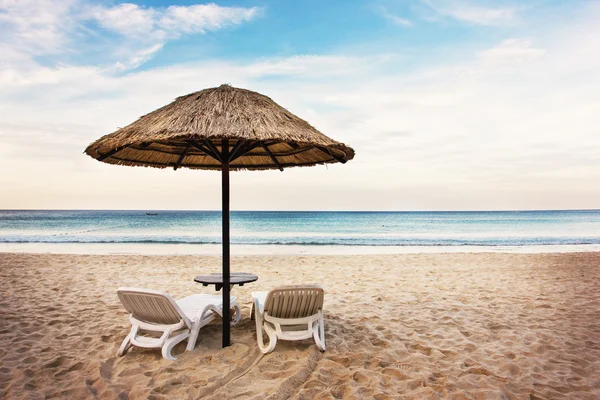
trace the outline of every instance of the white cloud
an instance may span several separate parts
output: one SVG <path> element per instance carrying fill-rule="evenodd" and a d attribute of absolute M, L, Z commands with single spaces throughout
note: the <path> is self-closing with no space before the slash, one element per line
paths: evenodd
<path fill-rule="evenodd" d="M 489 66 L 519 66 L 536 60 L 543 56 L 545 52 L 543 49 L 533 48 L 531 39 L 505 39 L 501 44 L 491 49 L 480 52 L 478 57 L 482 64 Z"/>
<path fill-rule="evenodd" d="M 186 7 L 182 6 L 169 6 L 158 22 L 159 26 L 169 32 L 194 33 L 203 33 L 207 30 L 213 30 L 222 28 L 231 24 L 239 24 L 248 21 L 257 16 L 260 9 L 256 7 L 249 8 L 233 7 L 221 7 L 214 4 L 209 4 L 205 5 L 195 5 Z"/>
<path fill-rule="evenodd" d="M 386 19 L 387 18 L 397 25 L 405 27 L 412 27 L 413 25 L 413 23 L 407 19 L 402 18 L 397 16 L 391 15 L 386 15 Z"/>
<path fill-rule="evenodd" d="M 95 7 L 89 12 L 89 17 L 99 22 L 103 27 L 128 37 L 160 40 L 173 39 L 185 34 L 202 34 L 209 30 L 216 30 L 231 25 L 241 24 L 254 18 L 259 13 L 259 8 L 224 7 L 213 4 L 185 6 L 171 6 L 167 8 L 145 8 L 131 3 L 124 3 L 113 7 Z"/>
<path fill-rule="evenodd" d="M 125 3 L 107 8 L 102 6 L 98 6 L 89 11 L 89 18 L 97 20 L 102 26 L 106 28 L 127 36 L 135 36 L 140 37 L 154 32 L 156 25 L 156 19 L 159 13 L 152 8 L 144 8 L 134 4 Z"/>
<path fill-rule="evenodd" d="M 341 77 L 350 75 L 354 75 L 360 70 L 367 71 L 373 68 L 373 66 L 388 62 L 390 57 L 386 55 L 372 56 L 368 57 L 358 56 L 326 55 L 301 55 L 282 58 L 274 58 L 263 60 L 258 60 L 247 67 L 247 71 L 256 77 L 296 76 L 299 79 L 304 79 L 308 77 L 312 79 L 332 79 L 332 77 Z"/>
<path fill-rule="evenodd" d="M 378 6 L 374 8 L 374 11 L 380 15 L 384 18 L 390 21 L 394 24 L 406 28 L 411 28 L 414 24 L 409 19 L 401 17 L 389 11 L 386 7 L 382 6 Z"/>
<path fill-rule="evenodd" d="M 12 54 L 2 53 L 10 59 L 19 58 L 22 53 L 38 55 L 63 51 L 68 41 L 67 34 L 77 28 L 75 21 L 67 16 L 75 11 L 77 4 L 76 0 L 39 1 L 35 0 L 0 0 L 0 44 L 5 48 L 13 48 Z"/>
<path fill-rule="evenodd" d="M 408 28 L 413 26 L 413 23 L 409 20 L 405 18 L 403 18 L 391 13 L 384 8 L 380 8 L 379 11 L 382 16 L 396 25 Z"/>
<path fill-rule="evenodd" d="M 247 22 L 257 16 L 260 10 L 255 7 L 223 7 L 215 4 L 180 6 L 172 6 L 164 8 L 141 7 L 134 4 L 124 3 L 113 6 L 94 5 L 89 0 L 0 0 L 0 66 L 4 65 L 8 69 L 26 70 L 37 67 L 36 56 L 51 55 L 61 64 L 66 65 L 73 64 L 72 58 L 85 56 L 81 49 L 87 49 L 91 53 L 102 53 L 104 61 L 103 67 L 114 65 L 121 69 L 135 68 L 147 61 L 162 48 L 167 41 L 176 39 L 184 35 L 200 34 Z M 107 37 L 101 28 L 125 36 L 118 39 Z M 91 26 L 89 21 L 96 21 L 100 26 Z M 9 72 L 1 71 L 5 79 Z"/>
<path fill-rule="evenodd" d="M 443 16 L 478 25 L 499 26 L 504 25 L 508 25 L 514 22 L 518 16 L 518 9 L 515 7 L 503 7 L 491 6 L 487 7 L 467 1 L 459 0 L 444 1 L 434 0 L 422 0 L 430 9 Z"/>
<path fill-rule="evenodd" d="M 130 52 L 122 57 L 123 61 L 120 61 L 115 64 L 115 69 L 120 71 L 136 68 L 144 63 L 153 57 L 153 55 L 162 49 L 164 45 L 160 42 L 149 47 L 136 50 Z"/>

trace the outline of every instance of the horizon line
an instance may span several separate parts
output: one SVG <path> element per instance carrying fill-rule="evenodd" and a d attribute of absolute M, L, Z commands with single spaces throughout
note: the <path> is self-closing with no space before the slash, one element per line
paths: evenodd
<path fill-rule="evenodd" d="M 231 212 L 292 212 L 341 213 L 420 213 L 429 212 L 438 213 L 451 212 L 455 213 L 466 212 L 549 212 L 592 211 L 600 211 L 600 208 L 582 208 L 580 209 L 492 209 L 470 210 L 231 210 Z M 0 209 L 0 212 L 9 211 L 106 211 L 125 212 L 129 211 L 150 212 L 221 212 L 221 209 L 206 209 L 202 210 L 196 209 L 88 209 L 82 208 L 66 209 L 36 209 L 32 208 L 30 209 L 24 208 L 22 209 Z"/>

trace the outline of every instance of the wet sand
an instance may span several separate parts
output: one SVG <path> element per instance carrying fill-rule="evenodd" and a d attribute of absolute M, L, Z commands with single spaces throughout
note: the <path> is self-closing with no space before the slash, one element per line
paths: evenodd
<path fill-rule="evenodd" d="M 115 295 L 118 286 L 134 286 L 165 290 L 177 298 L 200 292 L 215 292 L 192 281 L 198 273 L 219 272 L 220 258 L 212 256 L 130 256 L 18 254 L 0 253 L 0 398 L 117 398 L 122 399 L 221 398 L 322 399 L 338 398 L 563 399 L 600 399 L 600 253 L 586 253 L 518 254 L 484 253 L 333 256 L 245 256 L 232 258 L 232 271 L 252 272 L 260 276 L 257 282 L 232 289 L 242 306 L 243 320 L 232 329 L 232 347 L 220 349 L 220 322 L 202 329 L 194 352 L 184 352 L 185 342 L 172 351 L 179 360 L 172 362 L 162 359 L 159 350 L 132 349 L 124 358 L 116 357 L 116 351 L 129 330 L 127 316 Z M 257 350 L 254 323 L 249 320 L 251 292 L 291 283 L 319 283 L 326 289 L 325 306 L 327 352 L 321 353 L 311 341 L 279 342 L 274 352 L 264 356 Z"/>

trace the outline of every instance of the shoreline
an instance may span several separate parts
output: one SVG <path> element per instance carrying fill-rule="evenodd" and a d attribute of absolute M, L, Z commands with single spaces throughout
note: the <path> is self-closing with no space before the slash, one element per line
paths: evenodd
<path fill-rule="evenodd" d="M 556 253 L 577 253 L 600 252 L 600 244 L 566 245 L 489 246 L 473 246 L 469 245 L 453 246 L 369 246 L 325 245 L 238 245 L 232 244 L 231 249 L 231 255 L 238 256 L 300 255 L 313 256 L 320 255 L 324 256 L 365 255 L 471 253 L 547 254 Z M 204 255 L 208 256 L 221 255 L 221 244 L 158 244 L 136 243 L 0 243 L 0 253 L 33 254 L 77 254 L 100 255 L 182 255 Z"/>

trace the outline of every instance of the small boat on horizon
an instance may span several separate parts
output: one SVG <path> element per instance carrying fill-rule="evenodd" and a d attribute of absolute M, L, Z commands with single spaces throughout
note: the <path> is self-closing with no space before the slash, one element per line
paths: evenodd
<path fill-rule="evenodd" d="M 151 216 L 157 216 L 158 214 L 159 213 L 146 212 L 146 215 Z"/>

